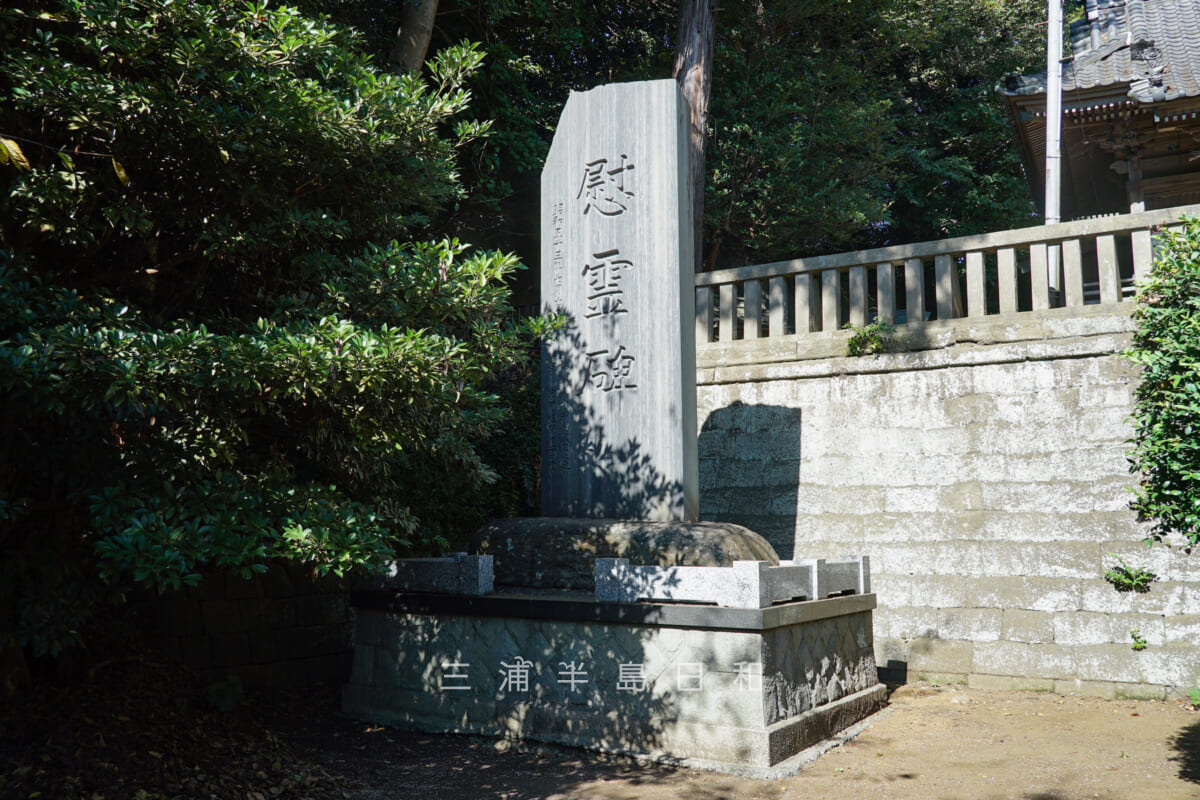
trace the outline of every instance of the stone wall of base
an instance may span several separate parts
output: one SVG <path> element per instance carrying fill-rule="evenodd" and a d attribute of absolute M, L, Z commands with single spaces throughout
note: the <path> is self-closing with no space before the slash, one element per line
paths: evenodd
<path fill-rule="evenodd" d="M 146 598 L 138 604 L 151 643 L 167 657 L 192 668 L 202 679 L 217 680 L 236 674 L 246 685 L 296 686 L 320 682 L 341 683 L 349 673 L 352 651 L 353 619 L 348 590 L 340 579 L 316 577 L 309 568 L 273 563 L 266 573 L 247 579 L 236 573 L 210 573 L 197 587 Z"/>
<path fill-rule="evenodd" d="M 832 356 L 847 333 L 814 334 L 804 340 L 700 346 L 698 381 L 702 518 L 744 525 L 763 535 L 783 557 L 835 558 L 851 554 L 869 555 L 879 607 L 875 617 L 876 657 L 886 679 L 921 677 L 1109 695 L 1176 695 L 1200 684 L 1200 558 L 1160 545 L 1149 549 L 1141 542 L 1147 531 L 1128 507 L 1134 482 L 1126 457 L 1137 368 L 1121 356 L 1133 326 L 1124 307 L 1093 306 L 983 319 L 969 330 L 928 323 L 925 336 L 908 340 L 927 349 L 858 358 Z M 1102 577 L 1118 556 L 1133 566 L 1152 569 L 1159 577 L 1147 593 L 1121 593 Z M 1133 651 L 1133 631 L 1146 642 L 1146 649 Z M 825 342 L 806 349 L 808 338 Z"/>
<path fill-rule="evenodd" d="M 767 771 L 879 708 L 884 688 L 878 683 L 871 636 L 872 595 L 845 597 L 754 610 L 530 598 L 456 598 L 439 611 L 431 598 L 364 598 L 356 594 L 357 631 L 353 672 L 343 694 L 343 710 L 358 717 L 428 731 L 497 735 L 639 755 L 744 772 Z"/>

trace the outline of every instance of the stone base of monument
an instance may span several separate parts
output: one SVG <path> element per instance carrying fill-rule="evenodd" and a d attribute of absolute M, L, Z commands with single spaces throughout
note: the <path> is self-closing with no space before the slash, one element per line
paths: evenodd
<path fill-rule="evenodd" d="M 343 711 L 362 719 L 425 731 L 486 735 L 614 752 L 756 776 L 776 776 L 796 771 L 814 749 L 882 707 L 886 692 L 877 677 L 872 638 L 873 593 L 770 605 L 764 608 L 734 608 L 692 604 L 598 602 L 589 594 L 526 590 L 476 596 L 371 590 L 356 592 L 357 634 L 353 674 L 343 693 Z"/>
<path fill-rule="evenodd" d="M 772 544 L 755 532 L 738 524 L 713 522 L 663 522 L 555 517 L 498 519 L 484 526 L 474 537 L 469 548 L 473 554 L 494 556 L 494 579 L 497 587 L 537 587 L 591 592 L 594 586 L 594 565 L 597 558 L 623 558 L 635 565 L 728 567 L 737 561 L 764 561 L 777 565 L 780 559 Z"/>

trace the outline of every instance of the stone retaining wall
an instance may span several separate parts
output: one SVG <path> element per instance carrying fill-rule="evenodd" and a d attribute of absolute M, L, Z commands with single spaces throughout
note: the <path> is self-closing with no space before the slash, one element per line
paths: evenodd
<path fill-rule="evenodd" d="M 1128 343 L 1131 320 L 1121 309 L 1098 306 L 988 319 L 968 328 L 931 322 L 909 335 L 908 346 L 924 349 L 857 358 L 830 355 L 844 350 L 846 332 L 700 346 L 698 358 L 699 453 L 703 519 L 740 523 L 765 536 L 785 559 L 869 555 L 879 606 L 875 616 L 876 657 L 886 678 L 933 678 L 989 687 L 1028 688 L 1115 696 L 1161 697 L 1200 685 L 1200 558 L 1140 543 L 1145 531 L 1127 506 L 1133 484 L 1125 456 L 1137 369 L 1119 355 Z M 1111 553 L 1155 571 L 1160 578 L 1146 594 L 1120 593 L 1102 578 Z M 1139 653 L 1130 649 L 1135 628 L 1149 645 Z"/>

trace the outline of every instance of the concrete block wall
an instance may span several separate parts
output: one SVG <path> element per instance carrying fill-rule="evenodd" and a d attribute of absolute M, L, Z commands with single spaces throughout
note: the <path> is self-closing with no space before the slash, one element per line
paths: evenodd
<path fill-rule="evenodd" d="M 700 346 L 698 375 L 699 443 L 702 519 L 742 523 L 766 537 L 785 559 L 869 555 L 879 606 L 875 618 L 876 658 L 886 679 L 929 678 L 993 687 L 1027 688 L 1115 696 L 1164 697 L 1200 685 L 1200 557 L 1141 543 L 1146 531 L 1128 507 L 1133 479 L 1125 457 L 1137 369 L 1118 354 L 1127 346 L 1131 324 L 1126 311 L 1102 308 L 1045 311 L 1043 325 L 989 318 L 966 336 L 930 323 L 916 340 L 929 349 L 857 358 L 830 356 L 847 334 L 822 334 L 809 359 L 802 341 L 789 348 L 746 341 Z M 1110 553 L 1160 576 L 1147 594 L 1120 593 L 1102 577 L 1115 562 Z M 1143 651 L 1131 650 L 1134 629 L 1148 642 Z"/>
<path fill-rule="evenodd" d="M 347 589 L 340 580 L 332 577 L 318 578 L 308 569 L 298 565 L 272 564 L 266 573 L 245 579 L 237 573 L 215 573 L 206 575 L 199 586 L 143 600 L 142 612 L 152 644 L 167 657 L 186 665 L 204 679 L 217 680 L 236 674 L 246 685 L 297 686 L 320 682 L 341 683 L 349 675 L 352 655 L 354 620 Z"/>

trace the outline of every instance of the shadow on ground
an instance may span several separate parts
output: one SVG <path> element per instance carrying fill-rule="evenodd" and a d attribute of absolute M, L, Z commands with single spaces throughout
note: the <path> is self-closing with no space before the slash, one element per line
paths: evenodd
<path fill-rule="evenodd" d="M 1193 783 L 1200 783 L 1200 723 L 1195 723 L 1186 727 L 1172 739 L 1171 744 L 1174 754 L 1171 760 L 1178 764 L 1178 774 L 1181 779 Z"/>
<path fill-rule="evenodd" d="M 500 798 L 507 800 L 630 800 L 650 794 L 658 798 L 664 790 L 680 800 L 727 800 L 740 795 L 739 778 L 673 766 L 641 764 L 630 758 L 555 747 L 502 748 L 488 738 L 416 733 L 371 726 L 341 718 L 321 730 L 295 725 L 293 731 L 308 730 L 313 735 L 300 744 L 308 750 L 310 758 L 353 787 L 345 796 L 350 800 L 465 800 L 469 798 Z M 782 800 L 786 795 L 783 785 L 765 786 L 755 795 L 763 800 Z"/>

